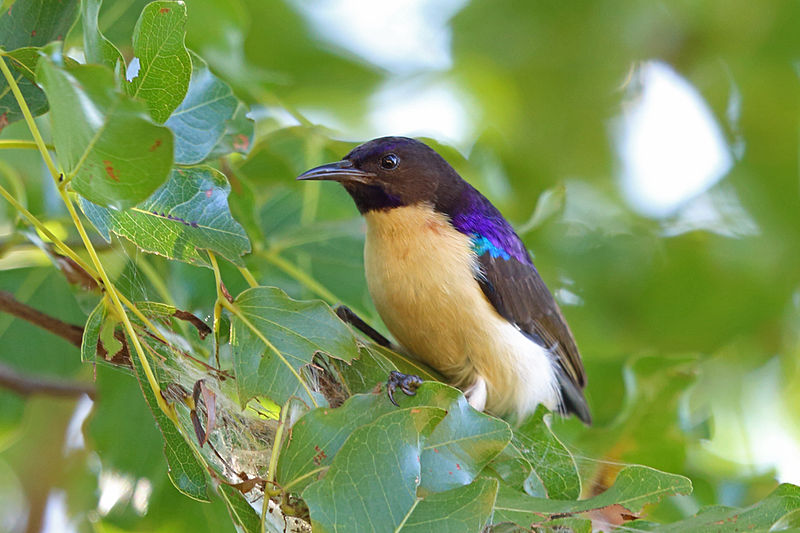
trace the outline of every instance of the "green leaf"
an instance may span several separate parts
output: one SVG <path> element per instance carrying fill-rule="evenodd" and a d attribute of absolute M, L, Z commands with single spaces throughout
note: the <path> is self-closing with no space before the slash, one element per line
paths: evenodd
<path fill-rule="evenodd" d="M 255 134 L 254 121 L 247 116 L 248 110 L 241 102 L 239 102 L 232 118 L 226 121 L 224 134 L 212 151 L 206 158 L 211 159 L 216 158 L 233 153 L 238 153 L 246 156 L 252 148 Z"/>
<path fill-rule="evenodd" d="M 98 15 L 102 4 L 102 0 L 82 0 L 81 8 L 82 12 L 83 32 L 84 54 L 88 63 L 93 63 L 103 65 L 116 73 L 118 68 L 124 67 L 124 61 L 119 51 L 114 44 L 107 40 L 100 30 L 98 24 Z"/>
<path fill-rule="evenodd" d="M 543 523 L 548 515 L 569 515 L 603 508 L 617 503 L 636 514 L 647 504 L 658 502 L 665 496 L 690 493 L 692 489 L 690 480 L 682 476 L 662 472 L 648 467 L 635 465 L 627 467 L 620 471 L 612 487 L 595 497 L 585 500 L 573 501 L 536 498 L 515 490 L 501 486 L 495 506 L 494 521 L 498 523 L 508 521 L 527 527 Z"/>
<path fill-rule="evenodd" d="M 128 94 L 145 101 L 154 120 L 163 123 L 183 100 L 188 88 L 192 69 L 191 57 L 184 45 L 185 26 L 187 16 L 186 7 L 183 2 L 157 1 L 149 4 L 144 8 L 134 30 L 133 45 L 134 58 L 128 66 L 128 76 L 129 82 L 126 86 Z M 138 63 L 137 70 L 134 62 Z"/>
<path fill-rule="evenodd" d="M 78 0 L 62 0 L 55 4 L 50 0 L 26 0 L 15 2 L 0 14 L 0 47 L 8 51 L 24 47 L 39 47 L 55 40 L 63 40 L 76 18 L 78 11 Z"/>
<path fill-rule="evenodd" d="M 219 484 L 219 491 L 228 508 L 232 520 L 240 529 L 246 533 L 261 533 L 261 521 L 259 516 L 238 489 L 225 484 Z"/>
<path fill-rule="evenodd" d="M 347 386 L 352 393 L 370 392 L 379 383 L 385 382 L 389 374 L 393 369 L 404 373 L 416 375 L 426 380 L 435 381 L 443 381 L 442 377 L 423 363 L 379 345 L 371 343 L 360 347 L 359 357 L 347 365 L 340 365 L 339 369 Z"/>
<path fill-rule="evenodd" d="M 354 430 L 388 412 L 394 407 L 383 394 L 358 394 L 350 398 L 341 406 L 335 409 L 326 407 L 311 410 L 303 415 L 292 427 L 292 438 L 279 457 L 276 479 L 279 484 L 287 490 L 298 493 L 318 478 L 320 473 L 331 464 L 341 447 Z"/>
<path fill-rule="evenodd" d="M 210 250 L 238 265 L 244 265 L 240 256 L 250 251 L 250 243 L 243 229 L 231 216 L 227 202 L 230 187 L 223 175 L 210 167 L 193 167 L 173 170 L 168 181 L 149 198 L 135 207 L 123 210 L 113 210 L 101 207 L 85 201 L 81 202 L 82 210 L 98 230 L 108 241 L 109 231 L 130 240 L 144 251 L 195 264 L 208 265 L 207 257 L 202 250 Z"/>
<path fill-rule="evenodd" d="M 132 355 L 131 360 L 133 364 L 140 387 L 161 432 L 164 440 L 164 451 L 169 469 L 168 475 L 175 487 L 185 495 L 200 501 L 210 501 L 208 494 L 208 482 L 205 469 L 195 454 L 192 448 L 186 441 L 176 426 L 160 409 L 153 391 L 150 387 L 138 357 Z"/>
<path fill-rule="evenodd" d="M 517 233 L 521 236 L 533 230 L 538 228 L 549 219 L 563 210 L 566 202 L 566 187 L 562 184 L 551 189 L 545 190 L 539 197 L 534 211 L 529 220 L 517 228 Z"/>
<path fill-rule="evenodd" d="M 506 483 L 510 487 L 523 490 L 529 495 L 542 498 L 547 497 L 547 492 L 542 481 L 538 476 L 528 460 L 524 458 L 519 450 L 511 443 L 496 457 L 492 461 L 487 467 L 483 474 L 490 474 Z"/>
<path fill-rule="evenodd" d="M 422 481 L 420 487 L 423 492 L 440 492 L 471 483 L 487 464 L 503 450 L 511 440 L 512 431 L 506 422 L 477 411 L 470 406 L 461 392 L 456 389 L 440 384 L 432 384 L 425 387 L 425 391 L 435 391 L 435 396 L 427 399 L 426 404 L 439 406 L 449 413 L 425 440 L 421 458 Z M 401 406 L 405 405 L 406 399 L 397 399 Z"/>
<path fill-rule="evenodd" d="M 442 416 L 440 408 L 418 407 L 395 411 L 380 417 L 373 422 L 354 431 L 339 451 L 324 478 L 304 489 L 303 497 L 308 505 L 314 530 L 322 532 L 393 531 L 404 519 L 416 502 L 416 491 L 420 476 L 420 432 L 433 420 Z"/>
<path fill-rule="evenodd" d="M 546 420 L 551 416 L 543 406 L 539 406 L 534 414 L 527 419 L 515 432 L 514 446 L 518 449 L 521 455 L 530 462 L 536 474 L 543 484 L 547 491 L 547 496 L 552 499 L 577 499 L 581 491 L 581 484 L 576 463 L 571 453 L 559 440 L 552 431 Z"/>
<path fill-rule="evenodd" d="M 118 92 L 113 75 L 107 68 L 95 65 L 84 65 L 60 68 L 47 59 L 41 59 L 37 68 L 37 80 L 46 93 L 50 104 L 53 139 L 59 162 L 66 172 L 72 188 L 87 199 L 97 204 L 121 208 L 136 204 L 151 195 L 166 179 L 172 162 L 172 134 L 169 129 L 152 123 L 140 105 Z"/>
<path fill-rule="evenodd" d="M 431 495 L 420 501 L 413 510 L 400 531 L 404 533 L 422 533 L 435 531 L 439 533 L 457 533 L 482 531 L 491 516 L 498 489 L 498 484 L 497 480 L 481 478 L 468 485 Z"/>
<path fill-rule="evenodd" d="M 221 140 L 226 131 L 227 123 L 233 116 L 237 108 L 237 100 L 229 86 L 211 73 L 206 63 L 199 56 L 193 55 L 191 80 L 185 98 L 165 123 L 173 132 L 175 137 L 175 162 L 179 164 L 192 165 L 207 159 L 212 150 Z"/>
<path fill-rule="evenodd" d="M 81 346 L 81 360 L 84 362 L 91 362 L 96 360 L 97 345 L 100 338 L 101 329 L 106 317 L 106 308 L 104 299 L 101 299 L 97 306 L 93 309 L 88 318 L 84 329 Z"/>
<path fill-rule="evenodd" d="M 695 516 L 665 525 L 661 524 L 653 524 L 654 529 L 660 532 L 673 533 L 703 533 L 711 531 L 722 533 L 748 531 L 795 531 L 799 524 L 798 519 L 798 509 L 800 509 L 800 487 L 789 484 L 781 484 L 764 499 L 744 509 L 716 506 L 702 509 Z M 630 526 L 638 528 L 640 522 L 633 522 Z"/>
<path fill-rule="evenodd" d="M 292 396 L 297 396 L 311 405 L 310 388 L 302 375 L 304 367 L 312 362 L 314 355 L 319 352 L 338 359 L 349 361 L 358 355 L 358 348 L 354 337 L 348 326 L 343 323 L 327 305 L 320 301 L 299 301 L 291 299 L 280 289 L 273 287 L 256 287 L 242 292 L 234 302 L 240 312 L 232 317 L 231 343 L 240 402 L 244 405 L 251 398 L 261 394 L 282 405 Z"/>
<path fill-rule="evenodd" d="M 402 408 L 421 407 L 437 407 L 448 413 L 431 431 L 426 433 L 421 454 L 421 474 L 420 489 L 426 492 L 439 492 L 471 483 L 488 462 L 504 448 L 511 438 L 511 431 L 506 423 L 472 409 L 458 390 L 441 383 L 425 383 L 412 398 L 398 393 L 396 397 Z M 388 401 L 385 391 L 377 393 L 355 395 L 337 409 L 319 408 L 306 413 L 292 428 L 292 440 L 280 456 L 277 474 L 278 483 L 296 492 L 313 481 L 334 459 L 341 446 L 354 430 L 397 408 Z"/>
<path fill-rule="evenodd" d="M 17 49 L 11 52 L 6 53 L 3 58 L 11 73 L 32 115 L 37 116 L 47 112 L 49 108 L 44 92 L 37 86 L 31 73 L 31 55 L 37 55 L 38 48 L 27 47 Z M 0 132 L 9 124 L 23 118 L 22 112 L 5 76 L 0 75 Z M 4 16 L 0 20 L 1 24 L 5 17 Z"/>

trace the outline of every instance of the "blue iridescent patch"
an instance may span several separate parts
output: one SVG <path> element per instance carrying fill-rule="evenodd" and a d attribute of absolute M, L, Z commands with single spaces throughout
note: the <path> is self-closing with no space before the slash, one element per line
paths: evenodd
<path fill-rule="evenodd" d="M 476 255 L 481 256 L 486 253 L 490 253 L 492 258 L 502 258 L 505 260 L 510 260 L 510 254 L 490 241 L 487 237 L 474 233 L 473 232 L 472 248 Z"/>

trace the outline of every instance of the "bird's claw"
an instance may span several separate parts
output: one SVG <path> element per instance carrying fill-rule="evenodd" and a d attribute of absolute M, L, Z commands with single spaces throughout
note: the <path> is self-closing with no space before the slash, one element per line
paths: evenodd
<path fill-rule="evenodd" d="M 400 388 L 407 396 L 414 396 L 416 393 L 416 389 L 422 384 L 423 380 L 418 376 L 414 375 L 404 374 L 398 371 L 391 371 L 387 383 L 387 393 L 390 400 L 394 405 L 400 407 L 394 398 L 394 393 L 397 388 Z"/>

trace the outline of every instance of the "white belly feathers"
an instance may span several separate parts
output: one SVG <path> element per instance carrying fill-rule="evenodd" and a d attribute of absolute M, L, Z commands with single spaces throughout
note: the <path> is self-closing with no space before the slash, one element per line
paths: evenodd
<path fill-rule="evenodd" d="M 366 213 L 367 233 L 365 248 L 365 264 L 368 287 L 379 314 L 398 342 L 414 356 L 441 372 L 455 386 L 466 389 L 482 379 L 486 381 L 486 409 L 498 415 L 516 414 L 518 421 L 534 410 L 540 402 L 553 411 L 561 399 L 550 355 L 497 313 L 485 296 L 475 278 L 477 262 L 471 247 L 471 239 L 452 227 L 445 216 L 435 212 L 427 203 Z"/>

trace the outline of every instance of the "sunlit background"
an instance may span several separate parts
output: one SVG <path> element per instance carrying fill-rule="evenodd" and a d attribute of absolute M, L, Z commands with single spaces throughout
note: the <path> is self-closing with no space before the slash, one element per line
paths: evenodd
<path fill-rule="evenodd" d="M 251 104 L 259 139 L 250 157 L 233 169 L 250 195 L 264 202 L 260 220 L 243 221 L 253 239 L 269 239 L 280 229 L 275 217 L 283 197 L 322 218 L 356 218 L 355 210 L 342 192 L 324 183 L 312 208 L 291 179 L 305 168 L 342 156 L 352 144 L 383 135 L 421 136 L 431 140 L 468 180 L 490 197 L 518 227 L 541 272 L 562 305 L 585 360 L 595 427 L 587 431 L 574 420 L 556 422 L 556 429 L 576 451 L 584 473 L 591 478 L 601 461 L 645 464 L 691 477 L 696 494 L 671 500 L 657 510 L 661 519 L 678 518 L 709 504 L 746 505 L 766 495 L 779 481 L 800 484 L 800 387 L 797 364 L 800 303 L 798 168 L 798 73 L 800 62 L 800 3 L 786 1 L 759 3 L 743 0 L 627 3 L 460 0 L 347 0 L 187 1 L 190 19 L 186 41 Z M 122 531 L 133 531 L 149 516 L 148 530 L 207 531 L 224 510 L 187 501 L 168 486 L 157 437 L 129 428 L 112 438 L 91 424 L 109 422 L 96 411 L 119 409 L 138 393 L 126 377 L 111 374 L 102 391 L 111 404 L 93 407 L 89 399 L 55 409 L 64 421 L 56 453 L 71 454 L 46 494 L 45 531 L 77 531 L 85 516 L 107 516 Z M 0 511 L 0 530 L 17 525 L 38 466 L 21 458 L 25 447 L 44 434 L 54 406 L 44 401 L 19 408 L 0 460 Z M 298 250 L 298 261 L 347 302 L 371 311 L 360 274 L 360 237 L 350 235 L 321 249 Z M 102 8 L 100 25 L 130 59 L 128 36 L 143 3 L 117 0 Z M 47 288 L 59 280 L 10 270 L 0 274 L 2 287 L 28 287 L 32 301 L 46 301 Z M 5 346 L 24 346 L 26 330 L 0 315 L 0 338 Z M 208 315 L 209 294 L 171 287 L 187 308 Z M 311 296 L 279 272 L 265 272 L 266 279 L 299 296 Z M 203 508 L 188 524 L 169 519 L 164 509 Z M 152 425 L 140 404 L 125 423 Z M 183 266 L 164 266 L 191 279 L 207 279 Z M 125 437 L 137 451 L 108 453 Z M 64 302 L 75 323 L 84 319 L 74 303 Z M 75 486 L 92 488 L 75 502 Z"/>

